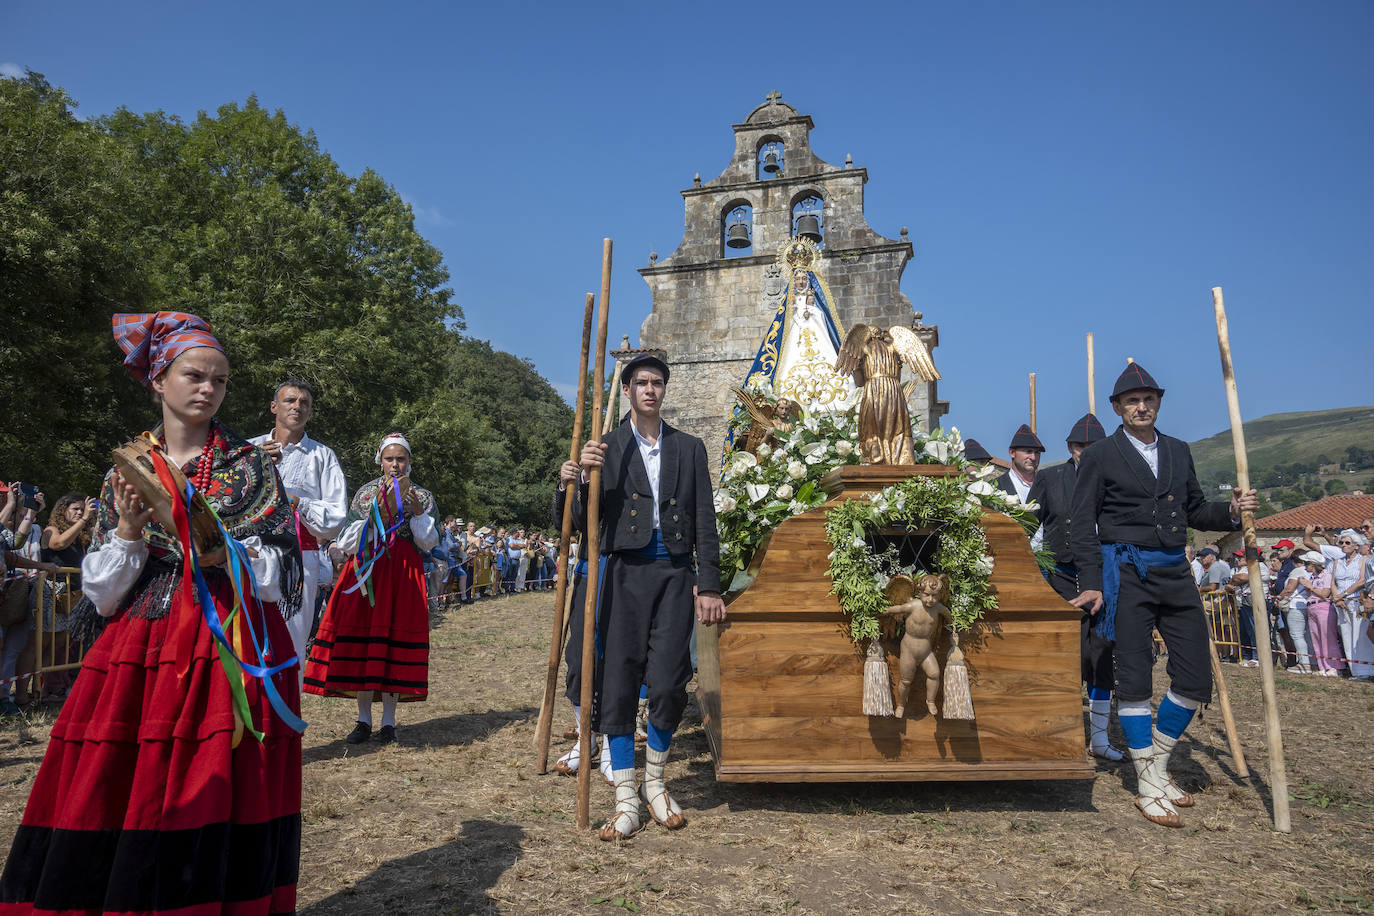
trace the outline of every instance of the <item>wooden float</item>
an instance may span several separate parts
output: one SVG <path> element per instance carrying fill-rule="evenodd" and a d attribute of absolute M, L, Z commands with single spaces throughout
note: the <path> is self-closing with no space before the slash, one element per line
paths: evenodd
<path fill-rule="evenodd" d="M 929 715 L 917 684 L 904 719 L 865 716 L 862 711 L 864 653 L 849 638 L 849 623 L 829 589 L 825 511 L 838 503 L 917 475 L 946 476 L 959 473 L 953 466 L 842 466 L 823 480 L 827 504 L 782 522 L 761 546 L 751 563 L 752 583 L 727 597 L 728 619 L 722 626 L 698 628 L 698 698 L 719 781 L 802 782 L 1056 779 L 1091 778 L 1094 770 L 1086 754 L 1081 695 L 1080 612 L 1062 599 L 1043 581 L 1021 525 L 1004 515 L 985 511 L 981 521 L 996 563 L 991 578 L 1000 606 L 961 639 L 970 673 L 976 721 L 949 721 Z M 894 690 L 897 684 L 898 644 L 885 640 Z M 936 647 L 942 660 L 948 643 L 947 634 Z M 910 537 L 912 531 L 878 533 Z"/>

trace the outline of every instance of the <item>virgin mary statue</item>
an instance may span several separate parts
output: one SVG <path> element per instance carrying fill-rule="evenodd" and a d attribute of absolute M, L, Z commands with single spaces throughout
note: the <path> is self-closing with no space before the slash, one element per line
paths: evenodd
<path fill-rule="evenodd" d="M 836 373 L 834 368 L 841 346 L 843 331 L 830 302 L 828 287 L 817 272 L 822 253 L 808 239 L 792 238 L 779 249 L 777 266 L 787 279 L 785 292 L 767 329 L 746 378 L 745 387 L 769 389 L 778 399 L 789 398 L 810 413 L 817 411 L 843 411 L 857 403 L 861 393 L 850 378 Z"/>

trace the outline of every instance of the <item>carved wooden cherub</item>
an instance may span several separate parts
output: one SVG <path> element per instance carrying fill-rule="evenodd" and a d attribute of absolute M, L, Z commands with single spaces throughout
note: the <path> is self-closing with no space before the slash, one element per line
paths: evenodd
<path fill-rule="evenodd" d="M 919 670 L 926 675 L 926 707 L 932 715 L 940 714 L 936 699 L 942 678 L 939 663 L 933 651 L 935 638 L 942 621 L 952 624 L 952 617 L 942 598 L 948 586 L 948 577 L 942 574 L 925 574 L 916 582 L 906 575 L 895 576 L 887 586 L 886 597 L 892 604 L 883 614 L 886 624 L 895 625 L 899 620 L 905 625 L 900 647 L 899 675 L 900 681 L 895 700 L 895 714 L 899 719 L 903 716 L 908 695 Z"/>
<path fill-rule="evenodd" d="M 744 437 L 736 440 L 735 449 L 755 453 L 760 443 L 766 443 L 771 447 L 776 447 L 781 440 L 781 436 L 791 431 L 800 414 L 800 405 L 788 398 L 780 398 L 772 405 L 756 397 L 741 387 L 736 386 L 731 389 L 740 403 L 750 415 L 752 422 Z"/>

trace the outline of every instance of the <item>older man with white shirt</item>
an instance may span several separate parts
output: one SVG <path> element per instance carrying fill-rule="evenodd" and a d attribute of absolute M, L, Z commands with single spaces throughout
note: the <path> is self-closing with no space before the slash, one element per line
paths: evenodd
<path fill-rule="evenodd" d="M 301 542 L 304 576 L 301 611 L 286 620 L 303 676 L 306 646 L 316 614 L 316 599 L 320 586 L 332 580 L 332 565 L 327 551 L 320 546 L 338 533 L 348 514 L 348 494 L 344 474 L 334 451 L 305 434 L 306 425 L 313 416 L 313 390 L 306 381 L 288 380 L 279 385 L 270 406 L 275 422 L 272 432 L 251 439 L 252 443 L 263 447 L 273 459 L 297 514 L 297 532 Z"/>

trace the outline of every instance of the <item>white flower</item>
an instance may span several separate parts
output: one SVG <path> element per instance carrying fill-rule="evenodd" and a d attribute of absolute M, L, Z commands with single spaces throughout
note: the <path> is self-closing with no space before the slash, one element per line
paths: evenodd
<path fill-rule="evenodd" d="M 977 496 L 970 494 L 967 498 L 967 503 L 974 511 L 979 511 L 983 508 L 981 500 Z"/>
<path fill-rule="evenodd" d="M 803 444 L 799 450 L 801 455 L 808 457 L 815 455 L 823 455 L 827 447 L 825 442 L 820 441 Z"/>
<path fill-rule="evenodd" d="M 846 440 L 840 440 L 835 445 L 835 449 L 838 455 L 842 456 L 847 456 L 854 451 L 854 444 Z"/>
<path fill-rule="evenodd" d="M 768 495 L 769 489 L 766 484 L 751 484 L 746 484 L 745 488 L 752 502 L 756 503 L 762 500 Z"/>
<path fill-rule="evenodd" d="M 758 459 L 762 460 L 767 459 L 770 454 L 772 454 L 772 448 L 765 443 L 761 443 L 757 448 L 756 453 Z"/>
<path fill-rule="evenodd" d="M 803 425 L 808 430 L 814 433 L 819 432 L 819 424 L 817 419 L 814 415 L 806 418 Z"/>
<path fill-rule="evenodd" d="M 754 455 L 746 451 L 739 451 L 732 454 L 727 467 L 727 478 L 734 478 L 745 474 L 749 469 L 757 466 L 757 460 Z"/>
<path fill-rule="evenodd" d="M 789 513 L 792 515 L 796 515 L 801 513 L 807 511 L 808 507 L 800 502 L 794 500 L 788 504 Z"/>
<path fill-rule="evenodd" d="M 714 504 L 715 510 L 718 514 L 733 511 L 737 506 L 736 500 L 727 493 L 723 491 L 718 491 L 714 498 Z"/>
<path fill-rule="evenodd" d="M 784 484 L 777 488 L 776 493 L 777 497 L 784 500 L 789 500 L 792 496 L 794 491 L 790 484 Z"/>
<path fill-rule="evenodd" d="M 1038 501 L 1032 500 L 1024 503 L 1024 508 L 1028 511 L 1033 513 L 1039 510 L 1040 508 Z"/>
<path fill-rule="evenodd" d="M 975 496 L 991 496 L 997 492 L 997 488 L 985 480 L 977 479 L 970 483 L 967 487 L 968 492 Z"/>
<path fill-rule="evenodd" d="M 850 545 L 855 548 L 863 548 L 867 545 L 863 538 L 859 537 L 855 537 Z"/>
<path fill-rule="evenodd" d="M 806 468 L 802 463 L 794 460 L 789 463 L 787 469 L 788 476 L 794 479 L 802 479 L 806 474 Z"/>
<path fill-rule="evenodd" d="M 948 461 L 953 453 L 953 449 L 948 442 L 932 439 L 925 444 L 924 452 L 940 462 Z"/>

